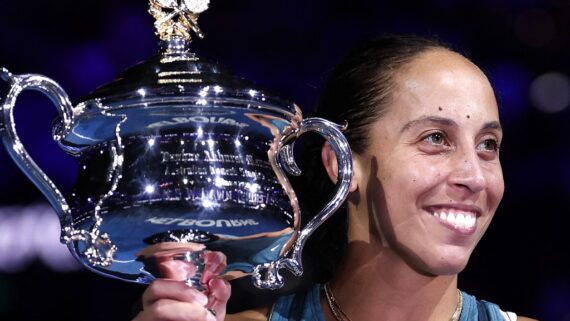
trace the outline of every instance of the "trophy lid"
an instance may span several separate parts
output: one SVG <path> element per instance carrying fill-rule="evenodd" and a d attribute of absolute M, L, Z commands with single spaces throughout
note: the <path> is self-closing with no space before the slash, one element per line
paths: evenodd
<path fill-rule="evenodd" d="M 236 76 L 214 61 L 198 56 L 189 50 L 189 42 L 181 37 L 161 41 L 161 53 L 156 55 L 125 70 L 109 83 L 103 85 L 78 101 L 81 103 L 86 103 L 93 100 L 116 107 L 138 100 L 150 102 L 154 99 L 179 99 L 183 97 L 198 97 L 205 98 L 211 94 L 219 98 L 247 100 L 267 107 L 277 105 L 294 114 L 295 110 L 293 104 L 275 95 L 271 94 L 265 89 L 261 89 L 248 80 Z M 198 101 L 198 105 L 204 104 Z"/>
<path fill-rule="evenodd" d="M 180 116 L 180 110 L 175 109 L 196 107 L 205 109 L 217 106 L 254 109 L 272 112 L 277 116 L 289 119 L 299 111 L 298 107 L 293 103 L 256 87 L 250 82 L 232 74 L 216 63 L 198 56 L 190 51 L 192 36 L 190 31 L 202 39 L 203 35 L 197 24 L 198 15 L 208 8 L 209 0 L 150 0 L 149 11 L 155 19 L 156 34 L 160 37 L 160 53 L 125 70 L 112 81 L 98 88 L 76 102 L 74 109 L 74 128 L 69 135 L 60 141 L 60 146 L 72 155 L 115 138 L 114 129 L 120 117 L 126 115 L 137 120 L 123 126 L 122 135 L 135 134 L 157 123 L 156 118 L 148 115 L 176 113 Z M 61 123 L 57 120 L 54 125 L 54 133 L 60 129 Z M 109 118 L 115 116 L 115 121 Z"/>

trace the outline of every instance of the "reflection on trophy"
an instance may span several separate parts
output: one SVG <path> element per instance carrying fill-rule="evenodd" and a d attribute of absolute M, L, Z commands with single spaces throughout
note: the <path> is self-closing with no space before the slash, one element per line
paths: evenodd
<path fill-rule="evenodd" d="M 199 243 L 161 242 L 143 249 L 137 255 L 138 260 L 144 263 L 144 270 L 156 276 L 164 278 L 176 280 L 184 282 L 201 290 L 205 290 L 209 280 L 219 275 L 227 266 L 224 254 L 218 251 L 206 251 L 206 246 Z"/>
<path fill-rule="evenodd" d="M 218 65 L 190 52 L 191 33 L 203 37 L 197 23 L 198 15 L 208 8 L 208 0 L 150 0 L 150 13 L 155 17 L 157 32 L 161 40 L 161 53 L 126 70 L 113 81 L 99 88 L 73 106 L 62 88 L 51 79 L 36 74 L 14 75 L 4 68 L 0 72 L 1 78 L 11 83 L 10 90 L 2 100 L 0 131 L 3 143 L 16 163 L 44 194 L 59 216 L 62 227 L 62 240 L 78 260 L 91 270 L 106 276 L 139 283 L 148 283 L 157 278 L 184 274 L 184 282 L 202 289 L 212 277 L 232 278 L 250 276 L 257 288 L 276 289 L 284 285 L 279 270 L 286 269 L 299 276 L 302 272 L 301 252 L 306 241 L 313 231 L 335 211 L 347 195 L 352 172 L 351 153 L 340 126 L 318 118 L 303 119 L 300 109 L 294 104 L 252 86 L 249 82 L 231 75 Z M 13 112 L 18 95 L 26 89 L 38 90 L 51 98 L 60 113 L 53 126 L 53 137 L 65 152 L 78 157 L 81 170 L 71 195 L 63 195 L 29 155 L 17 135 Z M 300 226 L 301 211 L 287 175 L 302 175 L 293 156 L 293 142 L 305 132 L 315 132 L 327 139 L 336 153 L 339 171 L 336 192 L 319 213 L 305 213 L 313 218 L 304 227 Z"/>

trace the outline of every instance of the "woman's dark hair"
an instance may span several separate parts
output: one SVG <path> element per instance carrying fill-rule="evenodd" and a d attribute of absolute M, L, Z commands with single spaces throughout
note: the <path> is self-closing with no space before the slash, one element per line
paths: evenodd
<path fill-rule="evenodd" d="M 340 124 L 347 122 L 348 126 L 344 133 L 354 153 L 363 153 L 369 145 L 370 125 L 380 118 L 390 104 L 395 85 L 394 75 L 421 53 L 435 49 L 450 49 L 435 39 L 409 35 L 387 35 L 365 43 L 351 51 L 332 71 L 325 85 L 318 104 L 315 115 Z M 307 266 L 317 267 L 310 273 L 316 282 L 324 282 L 330 278 L 343 254 L 347 239 L 347 213 L 344 205 L 311 236 L 305 249 L 304 258 Z M 322 165 L 321 154 L 323 139 L 316 136 L 310 136 L 305 143 L 305 147 L 300 160 L 300 164 L 305 173 L 303 181 L 297 181 L 295 186 L 303 211 L 303 223 L 307 222 L 322 206 L 329 199 L 334 187 Z"/>

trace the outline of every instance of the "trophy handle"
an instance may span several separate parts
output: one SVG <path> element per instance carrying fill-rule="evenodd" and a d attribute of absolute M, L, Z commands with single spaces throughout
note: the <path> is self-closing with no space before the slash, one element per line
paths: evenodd
<path fill-rule="evenodd" d="M 11 157 L 28 178 L 37 186 L 46 197 L 51 205 L 55 210 L 60 219 L 61 227 L 71 226 L 71 215 L 70 208 L 65 198 L 49 177 L 40 169 L 26 150 L 23 145 L 16 131 L 16 126 L 13 113 L 14 108 L 17 98 L 22 91 L 28 89 L 39 91 L 48 96 L 58 109 L 63 125 L 53 135 L 54 140 L 58 141 L 68 133 L 73 122 L 73 115 L 72 106 L 67 95 L 61 87 L 54 81 L 44 76 L 35 74 L 13 75 L 5 68 L 0 68 L 0 79 L 10 82 L 10 88 L 8 93 L 3 100 L 0 96 L 1 107 L 0 105 L 0 134 L 2 141 Z"/>
<path fill-rule="evenodd" d="M 283 279 L 279 272 L 283 267 L 298 276 L 303 273 L 302 260 L 302 251 L 307 240 L 318 227 L 323 223 L 342 205 L 348 194 L 352 177 L 352 155 L 350 147 L 342 132 L 346 128 L 346 124 L 342 126 L 321 118 L 307 118 L 299 123 L 298 127 L 282 137 L 276 153 L 278 169 L 283 169 L 292 175 L 299 176 L 301 172 L 294 160 L 292 141 L 307 132 L 314 132 L 319 134 L 327 140 L 336 155 L 338 166 L 338 175 L 333 196 L 329 201 L 306 225 L 299 233 L 290 251 L 283 257 L 275 261 L 256 266 L 253 273 L 254 285 L 262 289 L 278 289 L 284 286 Z"/>

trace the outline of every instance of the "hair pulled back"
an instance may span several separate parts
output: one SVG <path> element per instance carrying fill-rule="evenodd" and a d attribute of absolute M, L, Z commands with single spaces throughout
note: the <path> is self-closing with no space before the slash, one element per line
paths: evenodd
<path fill-rule="evenodd" d="M 407 64 L 420 54 L 433 49 L 450 49 L 436 40 L 412 35 L 387 35 L 367 42 L 352 50 L 331 72 L 320 98 L 315 115 L 340 124 L 347 122 L 348 126 L 344 133 L 354 153 L 363 153 L 369 145 L 370 126 L 384 114 L 390 104 L 395 85 L 395 75 Z M 347 213 L 345 205 L 322 225 L 308 241 L 303 258 L 308 264 L 313 281 L 324 282 L 331 277 L 346 247 L 347 237 Z M 303 210 L 303 225 L 329 200 L 334 188 L 322 164 L 321 157 L 321 149 L 324 142 L 322 138 L 315 136 L 309 136 L 300 160 L 300 164 L 305 173 L 302 181 L 296 181 L 295 188 Z"/>

